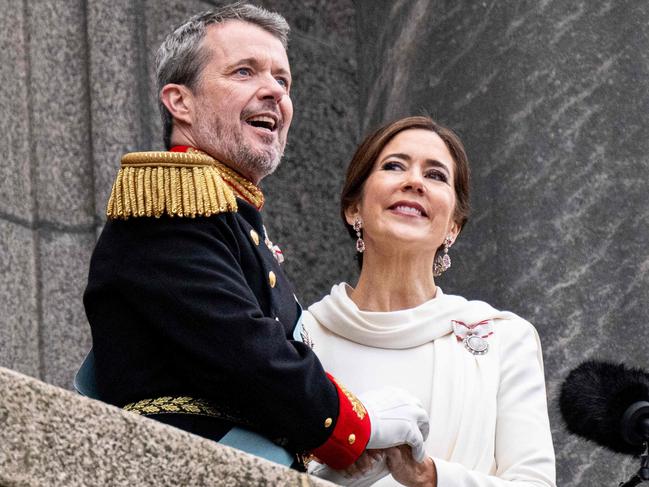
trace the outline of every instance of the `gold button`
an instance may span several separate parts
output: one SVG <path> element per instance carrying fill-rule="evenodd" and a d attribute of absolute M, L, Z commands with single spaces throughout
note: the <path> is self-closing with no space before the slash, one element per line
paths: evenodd
<path fill-rule="evenodd" d="M 269 281 L 271 288 L 274 288 L 276 284 L 276 276 L 274 272 L 272 271 L 270 271 L 268 277 L 269 275 Z"/>
<path fill-rule="evenodd" d="M 329 417 L 328 419 L 327 417 L 324 423 L 325 428 L 329 428 L 332 424 L 332 418 Z"/>
<path fill-rule="evenodd" d="M 348 440 L 348 441 L 350 445 L 354 444 L 354 443 L 356 439 L 355 434 L 354 435 L 353 433 L 349 435 Z"/>
<path fill-rule="evenodd" d="M 250 232 L 250 236 L 253 242 L 258 246 L 259 244 L 259 236 L 257 232 L 253 229 L 251 229 Z"/>

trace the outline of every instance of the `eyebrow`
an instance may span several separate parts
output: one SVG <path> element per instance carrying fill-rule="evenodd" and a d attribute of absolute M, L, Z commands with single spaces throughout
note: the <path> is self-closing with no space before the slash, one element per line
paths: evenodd
<path fill-rule="evenodd" d="M 425 159 L 425 163 L 429 166 L 437 167 L 445 169 L 450 175 L 450 170 L 447 165 L 435 159 Z M 382 161 L 384 161 L 392 157 L 399 158 L 407 161 L 411 161 L 412 159 L 409 154 L 401 153 L 393 153 L 385 156 Z"/>

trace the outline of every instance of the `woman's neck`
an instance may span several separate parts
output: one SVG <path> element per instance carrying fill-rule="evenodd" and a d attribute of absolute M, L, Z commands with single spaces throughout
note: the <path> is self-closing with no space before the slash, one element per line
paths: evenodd
<path fill-rule="evenodd" d="M 433 261 L 429 257 L 418 254 L 400 254 L 380 255 L 375 252 L 366 252 L 363 257 L 363 267 L 357 284 L 349 296 L 359 309 L 366 311 L 393 311 L 414 308 L 435 297 L 437 291 L 432 272 Z"/>

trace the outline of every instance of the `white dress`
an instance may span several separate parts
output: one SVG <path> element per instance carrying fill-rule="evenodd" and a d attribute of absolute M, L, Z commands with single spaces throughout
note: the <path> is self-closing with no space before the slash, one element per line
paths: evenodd
<path fill-rule="evenodd" d="M 482 302 L 444 294 L 439 288 L 435 298 L 413 309 L 390 312 L 361 312 L 348 296 L 349 285 L 342 283 L 333 287 L 330 295 L 310 307 L 303 315 L 303 324 L 325 369 L 356 394 L 385 386 L 400 387 L 415 395 L 428 410 L 430 417 L 430 433 L 424 447 L 436 464 L 439 487 L 510 487 L 555 486 L 555 461 L 549 423 L 540 342 L 533 326 L 513 313 L 501 312 Z M 453 321 L 471 325 L 486 320 L 493 333 L 485 339 L 489 347 L 484 356 L 471 353 L 454 333 Z M 377 486 L 400 485 L 389 475 L 378 482 Z"/>

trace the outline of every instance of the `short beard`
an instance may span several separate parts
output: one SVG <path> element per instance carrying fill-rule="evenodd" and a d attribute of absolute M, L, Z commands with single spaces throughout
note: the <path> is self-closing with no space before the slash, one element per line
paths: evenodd
<path fill-rule="evenodd" d="M 275 145 L 268 146 L 267 149 L 260 151 L 254 151 L 241 140 L 241 134 L 236 132 L 230 135 L 234 141 L 235 145 L 231 158 L 232 162 L 237 165 L 237 170 L 244 174 L 256 174 L 258 181 L 273 173 L 278 167 L 283 156 L 283 151 Z"/>
<path fill-rule="evenodd" d="M 198 128 L 197 140 L 200 145 L 199 149 L 204 150 L 214 157 L 218 155 L 222 162 L 246 177 L 256 182 L 273 173 L 279 165 L 284 152 L 281 143 L 270 145 L 265 149 L 256 152 L 244 142 L 243 137 L 240 131 L 221 123 L 221 121 L 217 116 L 213 116 L 209 123 L 202 123 Z M 209 120 L 209 116 L 205 113 L 198 113 L 199 120 Z"/>

